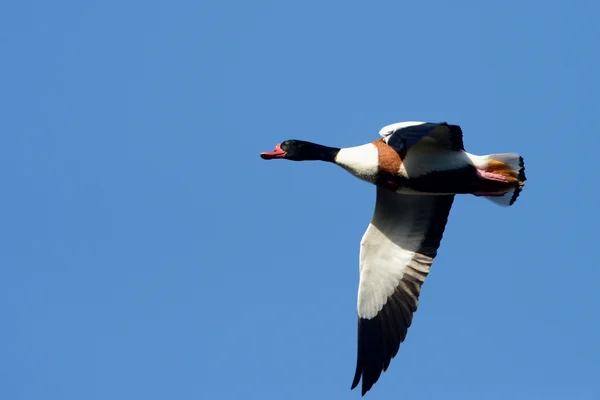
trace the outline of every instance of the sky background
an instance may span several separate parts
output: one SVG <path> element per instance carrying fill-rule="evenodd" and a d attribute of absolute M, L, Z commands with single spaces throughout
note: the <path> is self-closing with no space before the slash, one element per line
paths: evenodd
<path fill-rule="evenodd" d="M 439 255 L 423 288 L 420 306 L 400 352 L 366 398 L 376 399 L 597 399 L 600 394 L 599 267 L 595 257 L 598 190 L 597 158 L 598 134 L 598 3 L 579 1 L 328 1 L 23 1 L 0 4 L 0 316 L 0 398 L 8 400 L 255 399 L 357 399 L 361 392 L 350 390 L 356 358 L 356 300 L 359 241 L 372 215 L 375 189 L 334 166 L 320 163 L 264 162 L 258 156 L 283 140 L 297 138 L 335 146 L 352 146 L 376 140 L 381 126 L 407 119 L 461 124 L 468 151 L 478 154 L 518 151 L 525 158 L 528 182 L 516 205 L 505 210 L 481 198 L 462 196 L 455 201 Z"/>

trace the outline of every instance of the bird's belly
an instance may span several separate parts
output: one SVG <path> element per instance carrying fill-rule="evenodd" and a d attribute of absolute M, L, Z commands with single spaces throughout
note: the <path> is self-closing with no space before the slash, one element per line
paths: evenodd
<path fill-rule="evenodd" d="M 421 191 L 413 189 L 409 187 L 401 187 L 396 190 L 397 193 L 408 195 L 451 195 L 458 194 L 455 192 L 433 192 Z"/>
<path fill-rule="evenodd" d="M 439 171 L 432 171 L 421 176 L 404 178 L 400 184 L 396 191 L 405 194 L 434 194 L 438 195 L 445 194 L 463 194 L 476 192 L 479 188 L 481 181 L 474 166 L 469 165 L 458 169 Z"/>

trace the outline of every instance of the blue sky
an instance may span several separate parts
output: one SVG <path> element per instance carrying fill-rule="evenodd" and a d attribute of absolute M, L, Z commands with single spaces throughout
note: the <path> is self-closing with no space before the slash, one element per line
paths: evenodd
<path fill-rule="evenodd" d="M 600 273 L 594 260 L 597 182 L 593 151 L 598 144 L 598 69 L 596 16 L 600 8 L 590 2 L 544 1 L 370 2 L 262 1 L 38 1 L 4 2 L 0 7 L 0 129 L 1 225 L 0 277 L 0 397 L 4 399 L 325 399 L 360 398 L 359 391 L 350 391 L 356 356 L 356 293 L 358 281 L 358 244 L 371 216 L 375 189 L 333 166 L 316 163 L 263 162 L 258 155 L 285 139 L 298 138 L 338 147 L 372 142 L 383 125 L 404 120 L 446 121 L 462 125 L 467 150 L 479 154 L 515 151 L 525 156 L 528 183 L 517 204 L 506 210 L 482 199 L 464 196 L 455 201 L 441 249 L 422 293 L 419 310 L 399 353 L 367 398 L 474 399 L 598 399 Z"/>

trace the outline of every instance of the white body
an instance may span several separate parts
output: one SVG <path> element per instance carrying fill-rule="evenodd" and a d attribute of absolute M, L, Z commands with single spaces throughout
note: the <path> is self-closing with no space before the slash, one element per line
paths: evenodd
<path fill-rule="evenodd" d="M 400 166 L 398 174 L 407 178 L 422 176 L 434 171 L 440 171 L 456 169 L 470 165 L 478 169 L 486 169 L 491 159 L 489 155 L 479 156 L 463 151 L 455 151 L 419 143 L 410 150 Z M 373 143 L 341 149 L 334 162 L 359 179 L 372 183 L 376 181 L 379 165 L 379 156 L 377 147 Z M 429 194 L 402 187 L 398 189 L 398 193 L 411 194 Z"/>

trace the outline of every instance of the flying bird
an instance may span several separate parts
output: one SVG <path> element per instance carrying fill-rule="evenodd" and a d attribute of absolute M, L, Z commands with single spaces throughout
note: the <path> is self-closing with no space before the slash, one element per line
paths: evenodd
<path fill-rule="evenodd" d="M 417 308 L 421 288 L 437 254 L 455 194 L 469 194 L 486 198 L 501 206 L 510 206 L 517 200 L 526 179 L 523 158 L 517 153 L 503 153 L 478 156 L 465 151 L 461 126 L 446 123 L 400 122 L 383 127 L 379 133 L 382 138 L 360 146 L 341 148 L 330 147 L 299 140 L 288 140 L 276 145 L 273 151 L 260 153 L 263 160 L 284 159 L 296 161 L 318 160 L 337 164 L 358 178 L 376 186 L 376 202 L 373 216 L 360 243 L 359 267 L 360 275 L 357 303 L 358 323 L 358 341 L 356 369 L 351 389 L 356 388 L 362 379 L 362 396 L 367 393 L 387 369 L 405 338 Z"/>

